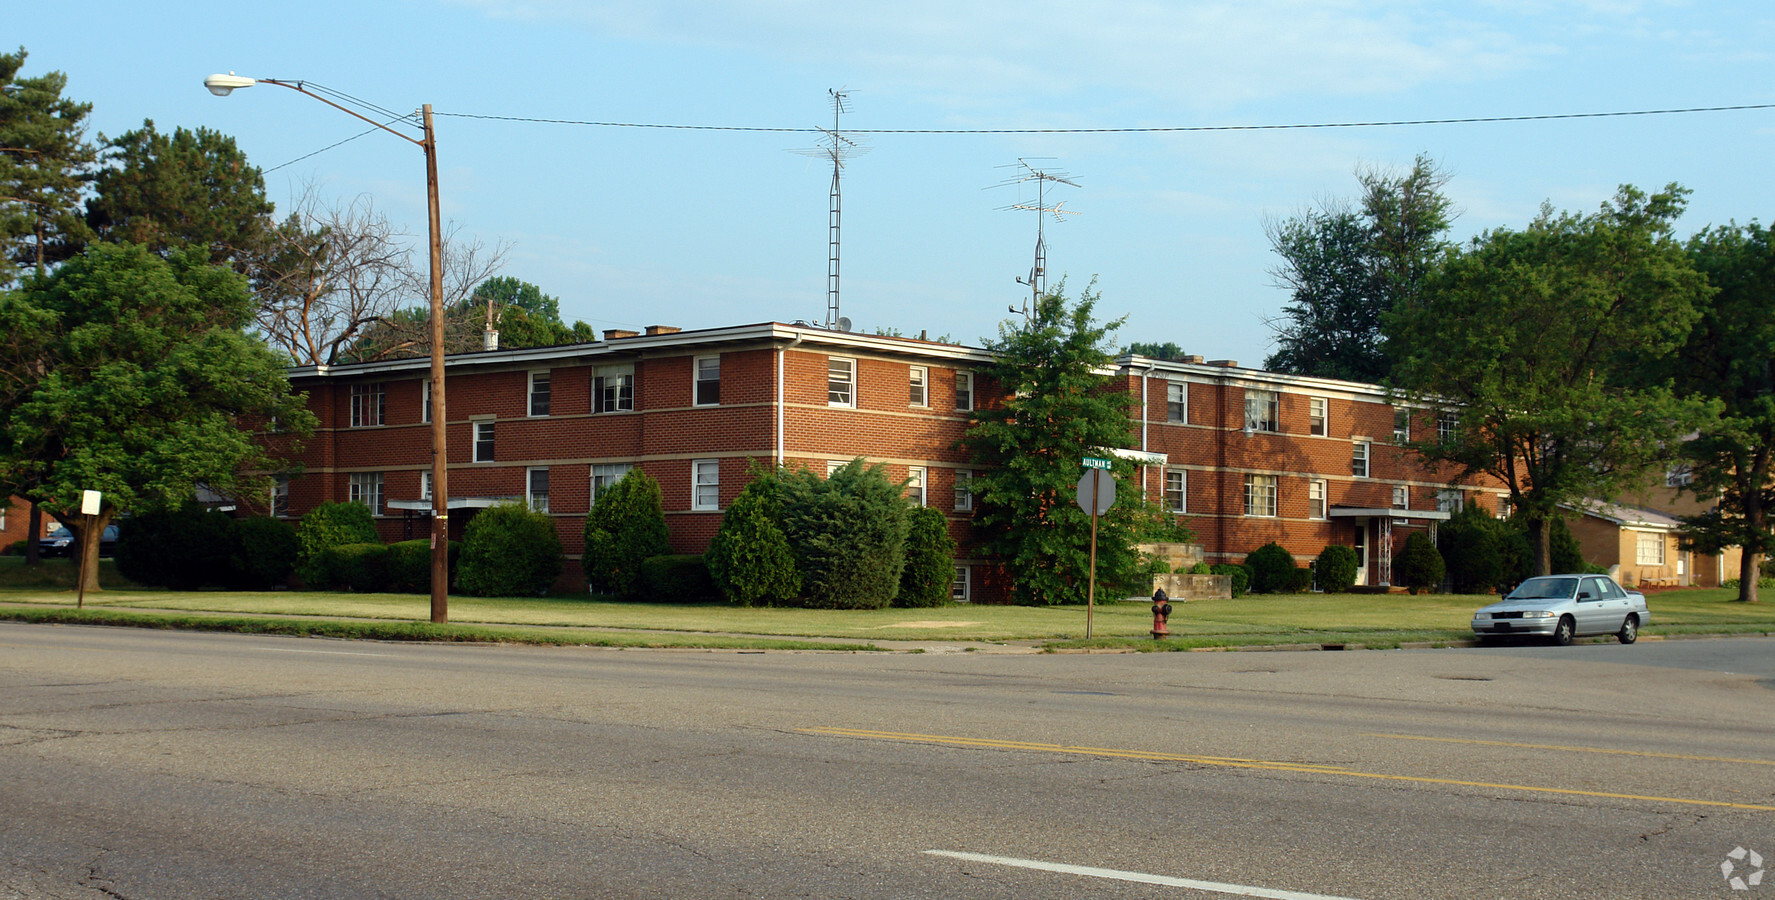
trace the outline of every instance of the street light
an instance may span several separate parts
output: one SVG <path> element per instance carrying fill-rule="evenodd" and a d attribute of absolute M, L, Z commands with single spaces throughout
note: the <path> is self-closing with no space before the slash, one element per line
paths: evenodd
<path fill-rule="evenodd" d="M 447 486 L 442 291 L 441 237 L 435 140 L 431 104 L 421 106 L 423 139 L 415 139 L 308 90 L 305 82 L 249 78 L 231 73 L 210 75 L 204 81 L 206 87 L 216 96 L 226 96 L 236 89 L 252 87 L 256 84 L 272 84 L 291 89 L 327 104 L 421 148 L 425 155 L 429 213 L 430 308 L 431 349 L 430 366 L 431 395 L 433 519 L 431 533 L 431 622 L 442 624 L 448 621 L 448 579 Z"/>

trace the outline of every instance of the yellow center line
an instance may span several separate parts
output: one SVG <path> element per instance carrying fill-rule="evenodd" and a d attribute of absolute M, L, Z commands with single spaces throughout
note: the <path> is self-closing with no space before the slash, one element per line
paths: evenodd
<path fill-rule="evenodd" d="M 1775 806 L 1684 798 L 1483 782 L 1466 780 L 1357 771 L 1341 767 L 1239 758 L 1217 757 L 977 738 L 827 727 L 797 729 L 802 733 L 829 736 L 990 749 L 1003 749 L 1168 762 L 1184 762 L 1231 768 L 1299 773 L 1549 794 L 1694 805 L 1775 812 Z"/>
<path fill-rule="evenodd" d="M 1387 733 L 1365 733 L 1359 736 L 1393 739 L 1547 750 L 1669 759 L 1755 765 L 1775 766 L 1775 760 L 1750 759 L 1667 753 L 1589 747 L 1539 744 Z"/>

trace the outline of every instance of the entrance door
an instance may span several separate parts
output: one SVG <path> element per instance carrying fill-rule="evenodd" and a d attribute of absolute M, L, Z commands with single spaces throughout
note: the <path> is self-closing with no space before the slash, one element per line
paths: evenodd
<path fill-rule="evenodd" d="M 1368 583 L 1368 546 L 1367 535 L 1369 520 L 1359 518 L 1356 522 L 1356 531 L 1354 542 L 1352 546 L 1358 562 L 1354 585 L 1365 587 Z"/>

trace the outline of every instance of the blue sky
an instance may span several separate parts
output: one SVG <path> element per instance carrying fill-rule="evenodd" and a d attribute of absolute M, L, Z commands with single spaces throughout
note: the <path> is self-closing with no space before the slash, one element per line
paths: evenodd
<path fill-rule="evenodd" d="M 815 147 L 817 134 L 638 129 L 494 121 L 484 115 L 615 122 L 806 128 L 830 124 L 828 88 L 851 90 L 847 129 L 970 129 L 1261 125 L 1593 112 L 1775 103 L 1775 8 L 1765 2 L 1265 0 L 1216 3 L 901 2 L 884 4 L 763 0 L 627 3 L 556 0 L 410 0 L 236 5 L 98 1 L 78 5 L 28 4 L 7 15 L 12 40 L 31 52 L 24 74 L 66 71 L 72 97 L 94 103 L 93 130 L 114 136 L 152 117 L 160 128 L 205 126 L 233 135 L 255 164 L 271 169 L 360 132 L 358 122 L 292 92 L 266 86 L 215 99 L 200 84 L 210 72 L 309 80 L 395 110 L 435 106 L 444 214 L 464 235 L 511 246 L 504 271 L 561 298 L 563 315 L 607 328 L 670 324 L 688 328 L 825 317 L 829 168 L 792 150 Z M 1542 204 L 1591 211 L 1625 182 L 1653 189 L 1675 180 L 1695 191 L 1681 231 L 1775 215 L 1768 161 L 1775 146 L 1775 109 L 1671 116 L 1354 129 L 1089 135 L 870 135 L 844 175 L 843 311 L 863 332 L 882 327 L 979 343 L 1023 296 L 1035 238 L 1034 214 L 1000 209 L 1030 196 L 999 184 L 1019 158 L 1037 158 L 1079 182 L 1049 195 L 1080 214 L 1046 228 L 1050 271 L 1077 289 L 1096 277 L 1104 317 L 1128 316 L 1118 340 L 1174 341 L 1193 353 L 1260 364 L 1285 294 L 1274 286 L 1265 223 L 1355 193 L 1358 166 L 1400 167 L 1426 152 L 1450 171 L 1458 237 L 1529 222 Z M 425 234 L 423 159 L 417 148 L 377 133 L 268 173 L 269 194 L 282 206 L 307 183 L 340 200 L 364 194 L 417 237 Z"/>

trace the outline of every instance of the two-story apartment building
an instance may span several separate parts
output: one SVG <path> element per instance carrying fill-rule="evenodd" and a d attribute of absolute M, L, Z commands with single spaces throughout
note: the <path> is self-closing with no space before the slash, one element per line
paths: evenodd
<path fill-rule="evenodd" d="M 687 332 L 655 325 L 644 332 L 606 331 L 604 340 L 582 345 L 462 354 L 447 360 L 446 405 L 450 505 L 457 510 L 520 499 L 554 517 L 570 557 L 577 557 L 584 516 L 599 491 L 636 466 L 661 482 L 673 550 L 701 553 L 757 464 L 828 469 L 859 456 L 885 465 L 891 478 L 906 479 L 915 501 L 944 511 L 960 548 L 954 592 L 957 599 L 994 600 L 1000 591 L 973 551 L 971 465 L 955 447 L 979 404 L 996 402 L 996 388 L 978 374 L 992 358 L 988 351 L 920 340 L 836 332 L 813 326 L 767 323 Z M 1126 450 L 1143 451 L 1139 490 L 1186 520 L 1214 561 L 1234 561 L 1271 539 L 1308 558 L 1331 542 L 1354 545 L 1363 561 L 1362 584 L 1388 584 L 1391 552 L 1401 529 L 1429 527 L 1456 504 L 1474 501 L 1476 488 L 1453 488 L 1398 445 L 1410 430 L 1437 424 L 1395 409 L 1375 386 L 1271 374 L 1216 361 L 1118 359 L 1115 379 L 1136 403 L 1137 429 Z M 296 517 L 324 500 L 352 500 L 369 504 L 386 539 L 425 535 L 430 492 L 428 359 L 292 369 L 293 386 L 307 394 L 320 426 L 301 455 L 305 473 L 279 484 L 276 511 Z M 451 516 L 454 537 L 466 516 Z"/>

